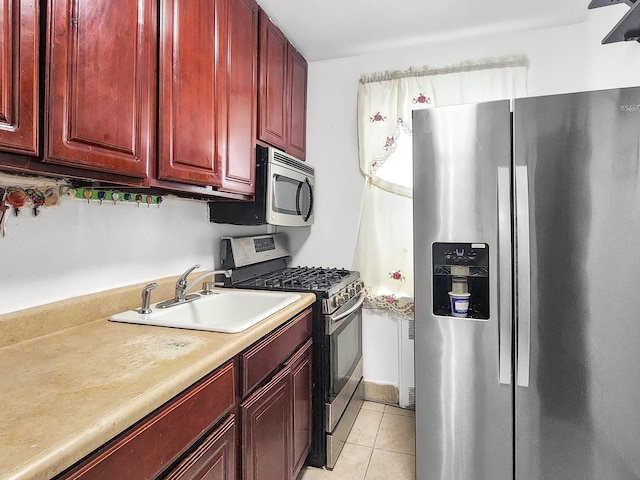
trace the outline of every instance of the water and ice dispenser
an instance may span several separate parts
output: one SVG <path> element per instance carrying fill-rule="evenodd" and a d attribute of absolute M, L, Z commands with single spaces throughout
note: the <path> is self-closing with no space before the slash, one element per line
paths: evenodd
<path fill-rule="evenodd" d="M 489 318 L 489 245 L 484 243 L 438 243 L 432 244 L 433 278 L 433 311 L 434 315 L 461 317 L 485 320 Z"/>

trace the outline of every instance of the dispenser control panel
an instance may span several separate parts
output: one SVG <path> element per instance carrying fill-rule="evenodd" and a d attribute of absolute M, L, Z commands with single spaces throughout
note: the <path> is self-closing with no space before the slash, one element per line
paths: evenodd
<path fill-rule="evenodd" d="M 489 245 L 485 243 L 467 243 L 435 242 L 432 246 L 433 290 L 433 314 L 441 316 L 447 316 L 480 320 L 488 320 L 490 311 L 489 298 Z"/>
<path fill-rule="evenodd" d="M 489 249 L 487 244 L 481 243 L 433 243 L 433 263 L 441 265 L 459 265 L 484 266 L 488 267 L 488 255 Z"/>

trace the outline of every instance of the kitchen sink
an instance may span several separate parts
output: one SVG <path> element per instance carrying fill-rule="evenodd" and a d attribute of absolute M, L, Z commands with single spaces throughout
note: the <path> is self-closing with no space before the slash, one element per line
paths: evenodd
<path fill-rule="evenodd" d="M 128 323 L 228 333 L 236 333 L 247 329 L 270 316 L 301 298 L 299 294 L 284 292 L 259 292 L 236 290 L 215 290 L 211 295 L 203 295 L 195 300 L 163 309 L 155 308 L 155 304 L 151 305 L 152 312 L 148 314 L 141 314 L 134 310 L 119 313 L 110 317 L 109 321 Z"/>

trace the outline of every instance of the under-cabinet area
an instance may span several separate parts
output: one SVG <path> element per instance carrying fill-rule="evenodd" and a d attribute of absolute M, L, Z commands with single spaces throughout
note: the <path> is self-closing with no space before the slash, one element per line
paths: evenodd
<path fill-rule="evenodd" d="M 213 0 L 209 2 L 178 2 L 174 0 L 125 0 L 116 4 L 107 0 L 6 0 L 0 18 L 0 37 L 6 40 L 0 65 L 0 171 L 60 176 L 77 180 L 147 188 L 198 197 L 226 197 L 251 201 L 255 192 L 255 142 L 270 143 L 305 158 L 307 62 L 282 35 L 284 51 L 275 53 L 260 32 L 275 27 L 254 0 Z M 262 118 L 280 119 L 283 139 L 258 134 L 258 111 Z M 269 78 L 269 83 L 259 82 L 259 78 Z"/>
<path fill-rule="evenodd" d="M 104 318 L 74 325 L 76 321 L 49 306 L 33 308 L 32 315 L 47 315 L 62 327 L 59 331 L 28 338 L 30 317 L 22 312 L 0 316 L 0 331 L 15 341 L 0 348 L 0 366 L 4 371 L 0 435 L 3 439 L 3 454 L 0 460 L 0 479 L 58 478 L 105 479 L 137 478 L 294 479 L 301 469 L 310 445 L 311 371 L 312 365 L 311 312 L 312 295 L 302 294 L 300 300 L 241 333 L 230 334 L 115 323 Z M 94 293 L 96 310 L 101 312 L 122 300 L 112 292 L 104 298 Z M 83 314 L 89 308 L 86 304 L 74 310 Z M 68 308 L 74 299 L 59 304 Z M 13 330 L 20 323 L 24 331 Z"/>

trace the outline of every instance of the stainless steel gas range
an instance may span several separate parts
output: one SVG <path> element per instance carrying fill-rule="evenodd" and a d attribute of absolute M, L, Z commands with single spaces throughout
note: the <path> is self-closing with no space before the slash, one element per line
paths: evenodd
<path fill-rule="evenodd" d="M 363 394 L 362 377 L 362 306 L 364 295 L 359 272 L 336 268 L 300 267 L 287 267 L 290 255 L 286 247 L 286 239 L 282 233 L 245 237 L 221 237 L 221 267 L 232 271 L 231 277 L 224 279 L 225 286 L 233 288 L 258 289 L 315 293 L 316 297 L 313 307 L 313 441 L 306 465 L 333 468 L 362 403 Z"/>

